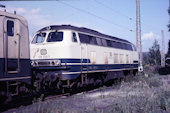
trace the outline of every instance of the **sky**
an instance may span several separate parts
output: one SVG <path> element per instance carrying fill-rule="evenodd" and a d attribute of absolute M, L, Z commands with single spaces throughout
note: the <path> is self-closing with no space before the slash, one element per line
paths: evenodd
<path fill-rule="evenodd" d="M 30 1 L 1 1 L 0 4 L 5 5 L 8 12 L 12 12 L 12 14 L 15 10 L 17 14 L 23 16 L 27 19 L 29 28 L 29 34 L 30 40 L 32 40 L 34 33 L 43 27 L 51 25 L 60 25 L 64 24 L 68 25 L 68 24 L 80 27 L 85 27 L 96 30 L 102 33 L 128 40 L 134 44 L 136 44 L 136 0 L 70 0 L 48 1 Z M 169 0 L 141 0 L 140 4 L 141 6 L 141 22 L 142 48 L 143 52 L 147 52 L 152 45 L 155 39 L 157 39 L 161 47 L 161 36 L 162 38 L 161 30 L 165 31 L 164 32 L 165 44 L 165 52 L 167 52 L 168 44 L 169 39 L 170 41 L 170 34 L 167 27 L 169 20 L 168 10 L 169 6 Z M 4 10 L 4 8 L 0 8 L 0 10 Z"/>

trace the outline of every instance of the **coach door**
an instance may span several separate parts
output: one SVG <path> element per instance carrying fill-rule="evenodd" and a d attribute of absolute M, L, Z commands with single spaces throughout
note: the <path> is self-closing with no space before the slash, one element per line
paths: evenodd
<path fill-rule="evenodd" d="M 7 16 L 4 20 L 4 44 L 5 48 L 4 46 L 5 56 L 4 54 L 5 58 L 5 72 L 8 73 L 18 73 L 19 69 L 19 65 L 20 51 L 20 37 L 19 33 L 16 32 L 19 31 L 19 20 L 11 18 L 7 18 Z"/>

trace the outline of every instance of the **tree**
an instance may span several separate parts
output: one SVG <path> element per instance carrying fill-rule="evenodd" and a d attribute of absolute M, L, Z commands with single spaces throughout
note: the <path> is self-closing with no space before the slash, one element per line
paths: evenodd
<path fill-rule="evenodd" d="M 168 11 L 169 17 L 170 15 L 170 5 Z M 168 25 L 169 30 L 170 32 L 170 22 Z"/>
<path fill-rule="evenodd" d="M 160 45 L 159 45 L 157 40 L 155 40 L 152 47 L 150 49 L 149 47 L 148 60 L 149 64 L 158 66 L 159 65 L 161 64 L 161 56 L 160 49 Z"/>
<path fill-rule="evenodd" d="M 166 57 L 170 57 L 170 41 L 169 39 L 168 47 L 168 51 Z M 170 5 L 168 11 L 169 17 L 170 15 Z M 170 30 L 170 20 L 168 26 L 169 32 Z M 170 2 L 170 1 L 169 0 L 169 2 Z"/>
<path fill-rule="evenodd" d="M 168 47 L 168 51 L 166 56 L 169 57 L 170 57 L 170 41 L 169 39 Z"/>
<path fill-rule="evenodd" d="M 148 53 L 150 52 L 143 52 L 142 57 L 143 55 L 143 62 L 142 62 L 144 66 L 148 65 L 149 63 L 149 58 Z"/>

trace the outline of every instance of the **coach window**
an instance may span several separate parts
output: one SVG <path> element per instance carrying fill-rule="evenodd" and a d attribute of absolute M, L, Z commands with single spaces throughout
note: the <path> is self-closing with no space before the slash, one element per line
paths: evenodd
<path fill-rule="evenodd" d="M 127 43 L 127 48 L 128 50 L 132 50 L 132 46 L 128 44 Z"/>
<path fill-rule="evenodd" d="M 115 43 L 117 44 L 117 48 L 121 49 L 122 47 L 120 42 Z"/>
<path fill-rule="evenodd" d="M 112 47 L 112 44 L 110 40 L 107 40 L 107 45 L 108 47 Z"/>
<path fill-rule="evenodd" d="M 102 40 L 100 38 L 96 38 L 97 44 L 97 45 L 102 46 Z"/>
<path fill-rule="evenodd" d="M 79 33 L 80 42 L 83 43 L 89 43 L 90 42 L 89 37 L 88 35 L 83 34 Z"/>
<path fill-rule="evenodd" d="M 44 42 L 45 36 L 46 38 L 46 33 L 39 33 L 37 34 L 36 34 L 32 42 L 33 43 L 40 43 Z"/>
<path fill-rule="evenodd" d="M 103 46 L 106 46 L 107 48 L 107 43 L 105 39 L 102 39 Z"/>
<path fill-rule="evenodd" d="M 128 45 L 128 50 L 129 50 L 133 51 L 132 47 L 129 43 Z"/>
<path fill-rule="evenodd" d="M 72 40 L 73 42 L 77 42 L 77 40 L 76 33 L 73 32 Z"/>
<path fill-rule="evenodd" d="M 128 50 L 128 44 L 125 44 L 124 42 L 124 49 L 127 50 Z"/>
<path fill-rule="evenodd" d="M 14 36 L 14 22 L 9 20 L 7 20 L 7 35 L 10 36 Z"/>
<path fill-rule="evenodd" d="M 121 49 L 125 49 L 124 43 L 120 43 Z"/>
<path fill-rule="evenodd" d="M 123 49 L 128 50 L 128 44 L 124 43 L 122 43 Z"/>
<path fill-rule="evenodd" d="M 97 45 L 96 37 L 90 36 L 89 35 L 90 43 L 90 44 Z"/>
<path fill-rule="evenodd" d="M 50 32 L 47 39 L 47 42 L 58 42 L 63 41 L 63 32 Z"/>
<path fill-rule="evenodd" d="M 111 41 L 112 47 L 117 48 L 116 46 L 116 42 L 115 41 Z"/>
<path fill-rule="evenodd" d="M 136 51 L 136 48 L 133 44 L 133 51 Z M 131 45 L 131 47 L 132 47 L 132 46 Z"/>

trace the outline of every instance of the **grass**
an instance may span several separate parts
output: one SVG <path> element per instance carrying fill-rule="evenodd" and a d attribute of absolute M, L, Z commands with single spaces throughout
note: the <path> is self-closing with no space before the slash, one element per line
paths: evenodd
<path fill-rule="evenodd" d="M 113 86 L 109 87 L 102 87 L 96 90 L 83 93 L 82 93 L 65 98 L 51 100 L 45 101 L 35 101 L 32 105 L 24 107 L 19 108 L 17 111 L 13 111 L 11 112 L 20 113 L 31 113 L 29 112 L 36 113 L 166 113 L 170 112 L 170 84 L 168 84 L 167 79 L 169 79 L 170 81 L 170 75 L 165 76 L 161 76 L 156 73 L 153 73 L 148 70 L 147 70 L 143 73 L 133 77 L 127 77 L 120 83 L 114 84 Z"/>

